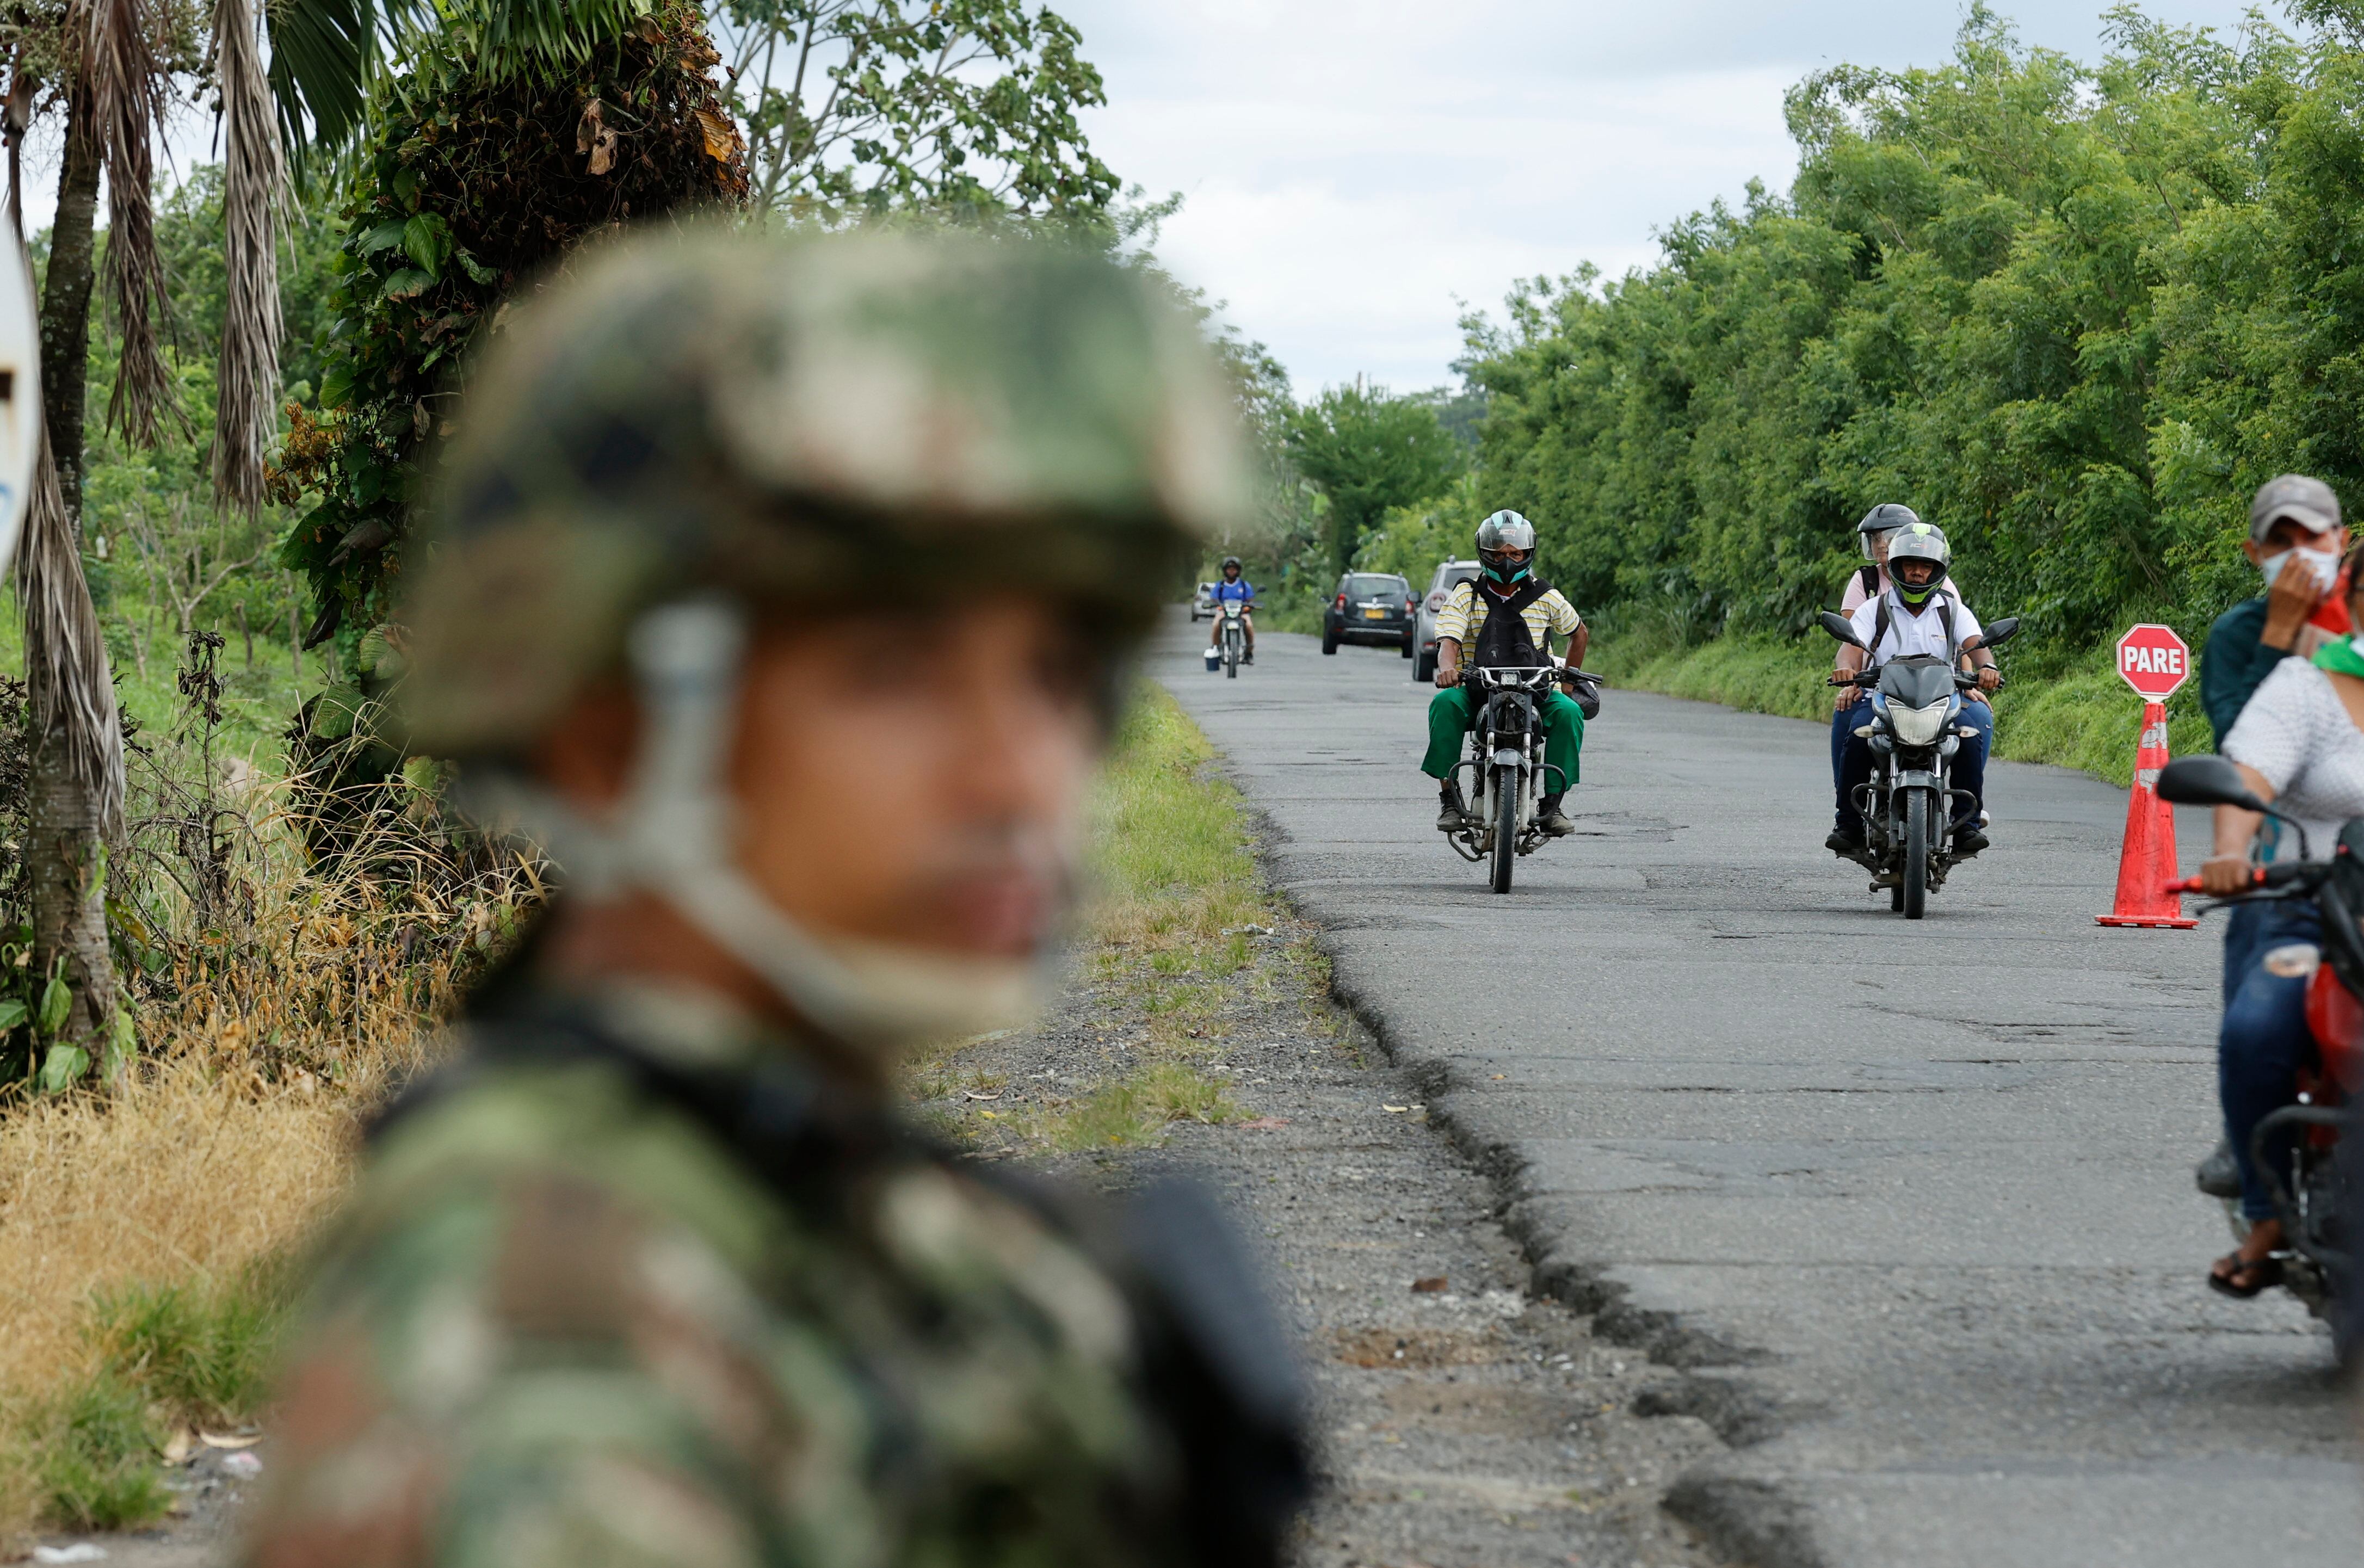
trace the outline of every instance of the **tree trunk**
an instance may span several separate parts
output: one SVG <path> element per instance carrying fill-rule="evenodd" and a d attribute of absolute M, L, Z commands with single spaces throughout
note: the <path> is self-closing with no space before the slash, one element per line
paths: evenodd
<path fill-rule="evenodd" d="M 98 1062 L 117 995 L 104 906 L 105 851 L 95 795 L 72 768 L 62 717 L 38 739 L 32 755 L 28 863 L 34 916 L 34 964 L 44 973 L 64 954 L 63 976 L 73 994 L 73 1004 L 59 1038 L 83 1045 Z"/>
<path fill-rule="evenodd" d="M 78 541 L 81 537 L 84 456 L 84 430 L 91 302 L 95 281 L 95 221 L 101 180 L 101 161 L 95 96 L 79 82 L 70 96 L 67 134 L 39 321 L 44 423 L 58 472 L 58 481 Z"/>
<path fill-rule="evenodd" d="M 49 528 L 34 521 L 21 547 L 19 600 L 26 615 L 31 764 L 28 865 L 33 910 L 34 965 L 45 974 L 60 961 L 74 998 L 60 1037 L 100 1062 L 117 998 L 103 898 L 110 796 L 100 785 L 110 771 L 119 783 L 119 748 L 112 732 L 117 721 L 95 617 L 81 568 L 84 405 L 100 155 L 94 100 L 85 85 L 72 91 L 51 249 L 39 314 L 44 433 L 51 473 L 37 477 L 34 511 L 50 519 Z"/>

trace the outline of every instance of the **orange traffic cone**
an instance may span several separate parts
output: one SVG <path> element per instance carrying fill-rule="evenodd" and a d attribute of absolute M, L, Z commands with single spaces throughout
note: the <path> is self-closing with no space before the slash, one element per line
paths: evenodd
<path fill-rule="evenodd" d="M 2103 926 L 2191 929 L 2199 922 L 2182 915 L 2181 895 L 2165 891 L 2178 877 L 2173 807 L 2156 795 L 2156 780 L 2169 761 L 2167 716 L 2162 702 L 2146 703 L 2124 840 L 2113 910 L 2095 919 Z"/>

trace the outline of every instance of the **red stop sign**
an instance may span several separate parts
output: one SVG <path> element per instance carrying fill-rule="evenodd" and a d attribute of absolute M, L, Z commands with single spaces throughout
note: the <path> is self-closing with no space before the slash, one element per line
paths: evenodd
<path fill-rule="evenodd" d="M 2116 644 L 2117 671 L 2134 690 L 2149 701 L 2162 701 L 2178 689 L 2191 674 L 2190 649 L 2173 629 L 2163 625 L 2145 624 L 2134 626 Z"/>

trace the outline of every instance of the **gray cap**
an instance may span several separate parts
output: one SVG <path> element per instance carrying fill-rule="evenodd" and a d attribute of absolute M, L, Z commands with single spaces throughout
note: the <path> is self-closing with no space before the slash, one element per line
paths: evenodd
<path fill-rule="evenodd" d="M 2318 535 L 2342 527 L 2340 503 L 2325 483 L 2307 475 L 2283 474 L 2269 481 L 2258 490 L 2249 513 L 2251 539 L 2263 543 L 2276 522 L 2288 519 Z"/>

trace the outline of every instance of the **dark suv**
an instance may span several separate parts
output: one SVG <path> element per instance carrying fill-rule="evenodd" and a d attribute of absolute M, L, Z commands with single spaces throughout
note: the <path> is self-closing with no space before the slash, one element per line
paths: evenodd
<path fill-rule="evenodd" d="M 1404 658 L 1412 658 L 1417 602 L 1405 578 L 1390 574 L 1351 573 L 1342 576 L 1323 616 L 1322 653 L 1334 654 L 1341 640 L 1399 646 Z"/>

